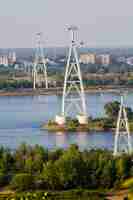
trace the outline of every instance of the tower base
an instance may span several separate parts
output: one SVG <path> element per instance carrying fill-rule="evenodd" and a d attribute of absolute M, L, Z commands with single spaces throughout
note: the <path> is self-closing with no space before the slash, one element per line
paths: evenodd
<path fill-rule="evenodd" d="M 64 125 L 65 123 L 65 117 L 62 115 L 56 115 L 55 120 L 55 122 L 59 125 Z"/>
<path fill-rule="evenodd" d="M 79 124 L 84 125 L 88 124 L 88 119 L 87 115 L 83 114 L 84 115 L 77 115 L 77 117 Z"/>

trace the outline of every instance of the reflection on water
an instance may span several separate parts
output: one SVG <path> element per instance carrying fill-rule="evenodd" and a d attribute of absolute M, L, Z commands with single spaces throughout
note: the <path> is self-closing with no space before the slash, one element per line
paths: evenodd
<path fill-rule="evenodd" d="M 76 133 L 70 132 L 63 133 L 59 132 L 55 133 L 50 133 L 46 130 L 40 130 L 40 126 L 45 123 L 50 119 L 54 119 L 56 114 L 60 113 L 61 105 L 61 96 L 52 95 L 50 96 L 37 96 L 33 97 L 29 96 L 15 97 L 0 97 L 0 145 L 6 146 L 10 148 L 15 148 L 23 142 L 32 145 L 39 144 L 47 148 L 65 148 L 72 144 L 77 144 L 81 149 L 88 148 L 86 149 L 95 148 L 106 148 L 111 149 L 113 148 L 114 134 L 107 132 L 106 133 L 100 132 L 95 132 L 91 133 L 85 132 L 80 132 Z M 102 95 L 99 93 L 94 93 L 90 94 L 86 94 L 87 110 L 89 116 L 100 117 L 104 115 L 104 106 L 107 102 L 115 100 L 120 100 L 120 98 L 117 94 L 109 93 L 102 93 Z M 133 94 L 130 93 L 126 99 L 127 105 L 133 108 L 132 101 L 133 103 Z"/>
<path fill-rule="evenodd" d="M 85 146 L 83 145 L 87 146 L 87 141 L 88 143 L 87 139 L 88 141 L 87 136 L 88 134 L 84 132 L 82 133 L 83 132 L 78 132 L 77 135 L 77 142 L 78 146 L 81 146 L 81 148 Z"/>
<path fill-rule="evenodd" d="M 65 134 L 61 132 L 57 132 L 55 135 L 55 144 L 56 142 L 55 146 L 58 147 L 62 147 L 60 148 L 65 147 L 65 144 L 67 139 Z"/>

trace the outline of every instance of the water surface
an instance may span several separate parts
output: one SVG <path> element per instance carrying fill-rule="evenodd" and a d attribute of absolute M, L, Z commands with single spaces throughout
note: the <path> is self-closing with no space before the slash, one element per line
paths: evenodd
<path fill-rule="evenodd" d="M 61 105 L 61 96 L 52 95 L 54 96 L 38 96 L 32 97 L 30 96 L 0 97 L 0 145 L 2 145 L 13 149 L 20 145 L 20 144 L 24 142 L 31 145 L 39 144 L 45 147 L 50 148 L 56 148 L 60 147 L 65 148 L 71 144 L 75 143 L 79 145 L 81 149 L 88 148 L 86 149 L 95 148 L 105 148 L 112 149 L 114 141 L 114 135 L 110 132 L 97 132 L 99 133 L 93 132 L 89 133 L 85 132 L 86 133 L 79 132 L 75 133 L 67 132 L 62 134 L 61 132 L 51 133 L 45 130 L 40 130 L 40 125 L 46 122 L 50 119 L 54 119 L 56 114 L 60 113 Z M 95 117 L 100 117 L 105 115 L 104 110 L 104 105 L 108 102 L 115 100 L 120 100 L 120 98 L 117 94 L 113 93 L 107 93 L 103 94 L 97 93 L 90 94 L 86 94 L 87 108 L 88 115 Z M 132 101 L 133 103 L 133 94 L 128 94 L 126 101 L 127 105 L 133 108 Z"/>

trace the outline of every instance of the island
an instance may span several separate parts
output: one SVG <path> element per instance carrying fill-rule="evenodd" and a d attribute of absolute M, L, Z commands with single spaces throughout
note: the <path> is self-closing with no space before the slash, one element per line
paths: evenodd
<path fill-rule="evenodd" d="M 54 121 L 56 120 L 49 120 L 48 123 L 43 124 L 41 127 L 41 129 L 46 129 L 51 132 L 61 131 L 64 132 L 69 131 L 73 132 L 77 132 L 82 131 L 82 132 L 87 131 L 87 132 L 91 131 L 115 131 L 116 127 L 117 119 L 120 106 L 120 104 L 118 101 L 115 101 L 105 104 L 104 108 L 105 112 L 105 116 L 104 117 L 98 118 L 88 117 L 87 124 L 79 124 L 78 119 L 73 119 L 69 117 L 66 118 L 66 121 L 64 125 L 59 125 Z M 130 131 L 133 131 L 133 112 L 131 108 L 130 107 L 126 107 L 126 109 L 129 125 Z"/>

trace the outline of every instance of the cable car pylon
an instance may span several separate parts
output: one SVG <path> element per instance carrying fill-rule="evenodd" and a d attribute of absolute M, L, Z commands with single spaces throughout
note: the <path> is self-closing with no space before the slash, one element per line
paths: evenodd
<path fill-rule="evenodd" d="M 43 81 L 41 81 L 45 83 L 45 88 L 48 89 L 48 84 L 47 71 L 46 60 L 44 56 L 42 37 L 42 33 L 37 33 L 36 36 L 36 43 L 35 56 L 33 66 L 33 73 L 32 71 L 33 79 L 33 89 L 36 89 L 36 85 L 38 81 L 38 72 L 40 69 L 43 74 Z"/>
<path fill-rule="evenodd" d="M 129 127 L 127 114 L 125 105 L 124 104 L 124 97 L 122 94 L 121 97 L 120 107 L 118 115 L 116 131 L 114 141 L 114 153 L 113 151 L 114 156 L 116 156 L 122 153 L 126 153 L 130 154 L 132 151 L 131 139 Z M 125 144 L 123 144 L 121 142 L 122 138 L 125 142 Z M 122 145 L 124 146 L 124 149 L 122 149 Z"/>
<path fill-rule="evenodd" d="M 78 116 L 76 116 L 80 124 L 86 124 L 87 122 L 87 116 L 86 109 L 85 96 L 84 91 L 83 84 L 80 67 L 77 51 L 76 46 L 77 48 L 76 38 L 76 34 L 78 30 L 79 29 L 75 26 L 70 26 L 68 29 L 68 30 L 71 34 L 71 41 L 69 49 L 68 57 L 67 62 L 65 76 L 64 80 L 64 84 L 62 100 L 62 112 L 60 116 L 56 116 L 56 122 L 61 125 L 65 123 L 65 118 L 68 116 L 70 116 L 70 112 L 72 111 L 76 111 L 77 115 Z"/>

